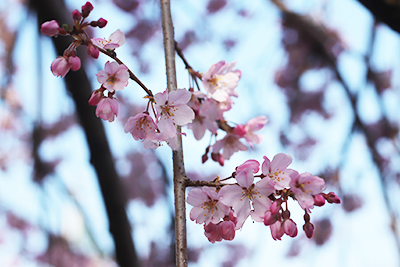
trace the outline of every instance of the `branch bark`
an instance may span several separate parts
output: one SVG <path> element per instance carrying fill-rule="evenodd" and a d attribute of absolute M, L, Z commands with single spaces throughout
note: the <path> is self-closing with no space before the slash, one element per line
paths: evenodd
<path fill-rule="evenodd" d="M 67 89 L 75 103 L 77 116 L 84 131 L 90 152 L 90 161 L 96 171 L 108 218 L 110 232 L 114 241 L 115 247 L 116 260 L 121 267 L 135 267 L 140 266 L 139 262 L 135 249 L 131 233 L 131 226 L 125 210 L 126 198 L 123 194 L 122 186 L 114 165 L 114 161 L 109 146 L 103 125 L 100 119 L 95 117 L 95 109 L 91 106 L 87 102 L 91 95 L 91 86 L 86 73 L 82 67 L 78 72 L 69 72 L 64 79 Z M 72 18 L 66 15 L 70 13 L 62 0 L 31 0 L 29 7 L 37 13 L 39 30 L 43 22 L 55 19 L 61 23 L 65 23 L 72 22 Z M 57 38 L 53 38 L 53 42 L 58 54 L 61 55 L 71 42 L 71 38 L 61 36 Z"/>
<path fill-rule="evenodd" d="M 176 256 L 176 267 L 184 267 L 188 266 L 187 246 L 186 225 L 185 188 L 186 190 L 185 181 L 186 175 L 184 165 L 182 142 L 181 135 L 178 134 L 177 149 L 173 151 L 173 161 L 174 183 L 174 194 L 175 216 L 175 238 L 176 244 L 175 248 Z M 174 30 L 171 16 L 170 5 L 170 0 L 160 0 L 164 41 L 164 46 L 166 66 L 167 86 L 169 92 L 177 89 L 175 62 L 175 49 Z M 177 130 L 180 134 L 181 130 L 177 125 Z"/>

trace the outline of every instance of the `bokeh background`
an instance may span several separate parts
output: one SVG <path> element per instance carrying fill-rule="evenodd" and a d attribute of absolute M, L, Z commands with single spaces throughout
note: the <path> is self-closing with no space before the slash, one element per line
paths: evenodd
<path fill-rule="evenodd" d="M 229 62 L 235 61 L 242 74 L 234 107 L 226 116 L 230 123 L 244 124 L 253 117 L 265 114 L 270 121 L 262 131 L 264 142 L 245 152 L 237 153 L 222 167 L 210 160 L 202 165 L 201 158 L 212 137 L 206 135 L 201 141 L 196 141 L 190 130 L 185 128 L 184 146 L 185 164 L 190 178 L 208 180 L 217 176 L 228 177 L 238 165 L 249 159 L 271 158 L 280 151 L 293 155 L 293 169 L 323 177 L 327 183 L 327 191 L 335 191 L 342 199 L 342 205 L 327 205 L 312 210 L 311 220 L 316 226 L 315 238 L 308 240 L 302 232 L 294 239 L 285 236 L 281 241 L 273 241 L 268 227 L 248 220 L 233 241 L 211 244 L 203 234 L 203 227 L 187 219 L 190 266 L 235 266 L 291 264 L 295 266 L 400 266 L 399 205 L 400 144 L 399 139 L 400 109 L 400 74 L 399 1 L 337 0 L 257 0 L 251 1 L 229 0 L 171 0 L 176 39 L 190 65 L 196 70 L 204 73 L 213 64 L 223 59 Z M 99 88 L 95 75 L 109 59 L 102 54 L 97 60 L 86 57 L 85 48 L 79 48 L 84 66 L 77 72 L 71 72 L 63 79 L 54 77 L 50 71 L 50 63 L 72 42 L 69 37 L 50 38 L 41 34 L 39 28 L 43 21 L 55 19 L 62 23 L 72 24 L 71 12 L 86 3 L 76 0 L 0 0 L 0 266 L 31 267 L 117 266 L 116 259 L 134 263 L 126 266 L 174 266 L 174 253 L 172 164 L 170 147 L 166 146 L 148 151 L 122 130 L 127 118 L 143 110 L 146 103 L 142 89 L 133 82 L 116 96 L 120 102 L 120 114 L 114 123 L 102 122 L 94 116 L 94 108 L 86 104 L 92 91 Z M 117 50 L 118 57 L 155 93 L 165 90 L 166 82 L 159 2 L 147 0 L 95 0 L 89 19 L 105 18 L 109 22 L 105 28 L 91 31 L 94 37 L 106 38 L 118 28 L 128 37 L 126 43 Z M 178 88 L 189 88 L 189 78 L 182 61 L 177 56 Z M 300 231 L 303 214 L 300 207 L 291 211 Z"/>

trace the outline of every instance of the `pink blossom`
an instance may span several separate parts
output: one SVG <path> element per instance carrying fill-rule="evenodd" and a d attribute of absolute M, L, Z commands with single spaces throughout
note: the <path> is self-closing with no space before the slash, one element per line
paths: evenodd
<path fill-rule="evenodd" d="M 60 29 L 58 22 L 54 20 L 49 21 L 45 22 L 41 25 L 41 32 L 46 35 L 49 36 L 57 36 L 59 33 L 59 27 Z"/>
<path fill-rule="evenodd" d="M 179 90 L 169 92 L 166 90 L 161 93 L 157 93 L 154 97 L 156 104 L 155 106 L 158 113 L 159 118 L 157 124 L 160 131 L 165 133 L 169 137 L 174 137 L 176 134 L 175 124 L 181 126 L 185 125 L 193 121 L 195 115 L 193 111 L 187 104 L 191 97 L 191 93 L 184 89 L 177 89 Z"/>
<path fill-rule="evenodd" d="M 314 205 L 317 206 L 323 206 L 325 203 L 325 199 L 323 195 L 324 194 L 318 194 L 313 196 L 314 200 Z"/>
<path fill-rule="evenodd" d="M 125 37 L 123 32 L 122 31 L 118 29 L 118 30 L 111 34 L 108 40 L 100 38 L 93 38 L 92 41 L 95 45 L 101 48 L 106 49 L 110 49 L 112 50 L 117 48 L 123 45 L 125 41 Z"/>
<path fill-rule="evenodd" d="M 79 57 L 75 56 L 70 56 L 68 59 L 68 63 L 71 69 L 71 70 L 76 71 L 80 69 L 81 65 L 81 61 Z"/>
<path fill-rule="evenodd" d="M 98 51 L 97 47 L 90 43 L 89 45 L 88 43 L 87 50 L 88 55 L 89 55 L 94 58 L 97 59 L 99 56 L 99 49 Z"/>
<path fill-rule="evenodd" d="M 299 175 L 293 175 L 292 179 L 290 183 L 290 187 L 296 198 L 300 206 L 305 209 L 313 208 L 314 204 L 314 200 L 313 195 L 316 195 L 322 192 L 325 188 L 325 181 L 321 178 L 317 176 L 314 176 L 307 172 Z"/>
<path fill-rule="evenodd" d="M 237 135 L 229 133 L 227 133 L 225 137 L 222 139 L 217 141 L 213 146 L 213 151 L 214 153 L 218 153 L 221 149 L 223 150 L 222 154 L 224 158 L 225 159 L 229 159 L 235 152 L 242 151 L 246 151 L 247 147 L 242 143 L 239 140 L 240 137 Z"/>
<path fill-rule="evenodd" d="M 117 99 L 108 97 L 103 97 L 97 106 L 96 111 L 96 116 L 104 120 L 108 120 L 110 122 L 114 121 L 116 115 L 117 117 L 118 113 L 118 104 Z"/>
<path fill-rule="evenodd" d="M 98 82 L 102 84 L 108 91 L 112 92 L 121 90 L 128 85 L 129 75 L 128 69 L 125 65 L 121 64 L 120 66 L 117 62 L 111 62 L 111 64 L 108 60 L 108 62 L 106 62 L 104 70 L 101 70 L 96 74 Z"/>
<path fill-rule="evenodd" d="M 240 229 L 249 215 L 251 214 L 252 218 L 256 221 L 263 221 L 265 213 L 269 208 L 271 204 L 271 200 L 267 197 L 276 190 L 273 187 L 267 179 L 263 179 L 255 184 L 253 184 L 254 178 L 252 168 L 248 168 L 236 174 L 235 178 L 239 184 L 227 185 L 222 188 L 219 193 L 221 197 L 220 201 L 226 205 L 231 206 L 233 209 L 237 218 L 236 229 Z"/>
<path fill-rule="evenodd" d="M 196 140 L 200 140 L 204 135 L 207 128 L 211 133 L 216 134 L 219 127 L 216 121 L 218 120 L 218 107 L 215 101 L 211 99 L 205 99 L 195 112 L 195 117 L 192 123 L 188 124 L 187 127 L 192 130 Z M 193 110 L 193 103 L 192 105 L 191 104 Z M 191 103 L 193 102 L 188 102 Z"/>
<path fill-rule="evenodd" d="M 259 134 L 257 135 L 253 133 L 261 130 L 268 121 L 267 117 L 265 116 L 259 116 L 252 119 L 246 123 L 245 128 L 245 132 L 244 136 L 243 136 L 251 147 L 253 147 L 253 144 L 259 144 L 262 140 L 262 135 Z"/>
<path fill-rule="evenodd" d="M 157 126 L 152 118 L 147 113 L 143 112 L 142 112 L 133 117 L 129 117 L 129 118 L 124 127 L 125 133 L 130 132 L 135 140 L 146 139 L 147 139 L 151 140 L 155 138 Z"/>
<path fill-rule="evenodd" d="M 219 201 L 219 196 L 214 188 L 206 187 L 202 187 L 200 188 L 194 188 L 189 192 L 186 202 L 193 206 L 190 215 L 191 220 L 195 221 L 200 224 L 203 223 L 206 225 L 210 223 L 217 224 L 225 215 L 229 215 L 230 209 L 228 206 Z"/>
<path fill-rule="evenodd" d="M 235 236 L 235 224 L 231 221 L 223 221 L 218 224 L 218 229 L 221 237 L 225 240 L 233 240 Z"/>
<path fill-rule="evenodd" d="M 252 160 L 248 160 L 242 164 L 237 167 L 236 170 L 237 173 L 248 168 L 252 169 L 252 170 L 254 174 L 258 172 L 259 171 L 260 163 L 256 160 L 250 159 Z"/>
<path fill-rule="evenodd" d="M 264 161 L 262 165 L 262 173 L 274 183 L 277 190 L 280 190 L 288 186 L 291 180 L 290 176 L 290 172 L 287 168 L 292 161 L 292 157 L 288 154 L 280 153 L 273 157 L 272 163 L 265 155 L 264 157 Z"/>
<path fill-rule="evenodd" d="M 227 63 L 223 60 L 211 66 L 211 67 L 207 72 L 203 74 L 202 78 L 203 84 L 205 88 L 208 93 L 208 97 L 215 99 L 216 101 L 223 102 L 227 100 L 231 96 L 237 97 L 238 95 L 235 89 L 241 76 L 241 72 L 238 70 L 233 70 L 236 63 L 235 62 Z"/>
<path fill-rule="evenodd" d="M 205 235 L 211 243 L 219 242 L 223 239 L 220 232 L 218 225 L 211 223 L 207 224 L 205 224 L 204 227 L 205 232 L 204 233 Z"/>

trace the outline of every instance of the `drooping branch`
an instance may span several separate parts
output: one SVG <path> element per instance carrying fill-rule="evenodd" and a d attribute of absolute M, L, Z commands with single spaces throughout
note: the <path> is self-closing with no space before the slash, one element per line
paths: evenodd
<path fill-rule="evenodd" d="M 188 266 L 187 244 L 186 229 L 186 218 L 185 195 L 185 177 L 186 177 L 184 165 L 182 142 L 181 135 L 177 134 L 177 150 L 173 150 L 174 191 L 175 217 L 176 263 L 176 267 L 184 267 Z M 167 86 L 169 92 L 177 89 L 175 62 L 175 49 L 174 30 L 171 16 L 170 5 L 170 0 L 160 0 L 164 41 L 164 47 L 166 64 Z M 181 130 L 177 125 L 177 130 L 180 134 Z"/>
<path fill-rule="evenodd" d="M 109 229 L 115 244 L 115 248 L 116 260 L 121 267 L 135 267 L 140 266 L 132 238 L 131 231 L 131 226 L 125 210 L 126 198 L 123 194 L 122 186 L 114 165 L 114 161 L 108 143 L 103 125 L 100 119 L 94 116 L 95 112 L 94 107 L 89 105 L 87 101 L 90 97 L 91 93 L 91 86 L 88 78 L 84 70 L 80 69 L 79 71 L 69 73 L 64 79 L 67 88 L 76 106 L 76 112 L 86 137 L 90 152 L 90 161 L 96 171 L 107 214 L 109 223 Z M 53 0 L 31 0 L 31 7 L 33 11 L 37 13 L 39 26 L 44 22 L 54 19 L 62 23 L 67 22 L 72 19 L 66 15 L 70 13 L 66 8 L 62 0 L 57 1 Z M 71 42 L 68 38 L 59 38 L 52 38 L 58 54 L 61 55 Z"/>

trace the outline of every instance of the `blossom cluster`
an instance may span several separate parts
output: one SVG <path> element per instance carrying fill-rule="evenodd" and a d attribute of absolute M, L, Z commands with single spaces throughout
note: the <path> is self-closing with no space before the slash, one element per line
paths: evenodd
<path fill-rule="evenodd" d="M 241 77 L 241 71 L 234 69 L 236 62 L 227 63 L 223 60 L 211 66 L 209 70 L 203 74 L 195 72 L 194 78 L 200 78 L 206 93 L 192 90 L 193 95 L 189 104 L 195 113 L 195 119 L 187 127 L 193 131 L 194 136 L 198 140 L 202 139 L 207 129 L 216 137 L 218 128 L 226 132 L 225 137 L 217 141 L 212 145 L 208 146 L 205 153 L 202 158 L 203 164 L 207 159 L 211 148 L 211 158 L 222 166 L 224 165 L 224 161 L 230 158 L 234 152 L 247 151 L 247 146 L 239 140 L 243 138 L 252 148 L 254 144 L 258 144 L 262 141 L 262 136 L 254 132 L 261 130 L 268 121 L 266 116 L 259 116 L 252 119 L 244 125 L 239 123 L 234 127 L 229 126 L 223 114 L 232 108 L 233 102 L 232 97 L 239 97 L 236 88 Z"/>
<path fill-rule="evenodd" d="M 306 172 L 301 174 L 295 170 L 288 168 L 292 161 L 292 156 L 280 152 L 271 161 L 265 156 L 262 164 L 255 160 L 248 160 L 238 167 L 230 178 L 235 179 L 236 183 L 221 183 L 219 179 L 215 182 L 219 182 L 217 187 L 206 186 L 193 188 L 188 194 L 187 201 L 193 207 L 190 213 L 190 219 L 204 225 L 205 234 L 211 243 L 223 240 L 232 240 L 235 235 L 235 231 L 241 229 L 244 223 L 249 216 L 256 222 L 261 222 L 270 227 L 271 233 L 274 240 L 280 240 L 285 234 L 291 237 L 297 236 L 298 232 L 296 223 L 291 219 L 288 204 L 289 198 L 297 201 L 301 208 L 305 211 L 303 229 L 307 237 L 312 238 L 314 231 L 314 226 L 310 221 L 310 211 L 315 206 L 322 206 L 326 203 L 340 203 L 340 199 L 332 192 L 327 194 L 323 193 L 325 186 L 325 181 L 321 178 Z M 260 170 L 261 165 L 261 174 L 256 175 Z M 255 182 L 256 177 L 259 181 Z"/>

